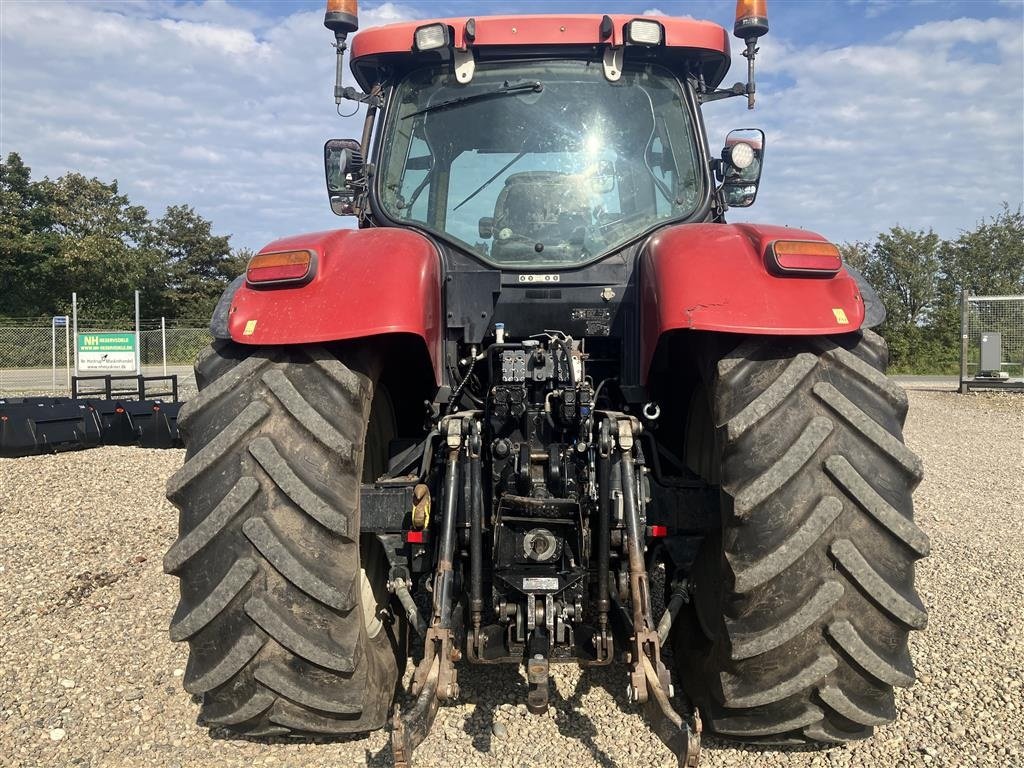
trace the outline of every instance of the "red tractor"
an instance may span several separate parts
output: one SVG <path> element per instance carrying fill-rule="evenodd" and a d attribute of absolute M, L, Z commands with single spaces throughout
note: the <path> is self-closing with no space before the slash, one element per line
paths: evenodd
<path fill-rule="evenodd" d="M 765 147 L 761 131 L 733 132 L 719 155 L 712 154 L 700 111 L 706 101 L 753 94 L 755 44 L 768 29 L 764 0 L 739 0 L 734 32 L 746 42 L 748 82 L 720 89 L 731 60 L 724 28 L 685 18 L 594 15 L 451 18 L 366 29 L 352 40 L 351 69 L 361 90 L 341 86 L 341 55 L 357 23 L 355 2 L 330 0 L 325 23 L 337 36 L 337 97 L 368 105 L 361 140 L 326 142 L 325 157 L 330 206 L 359 227 L 284 238 L 265 247 L 222 297 L 211 324 L 216 339 L 196 363 L 199 393 L 180 413 L 187 461 L 168 483 L 168 496 L 180 509 L 180 536 L 164 560 L 182 590 L 170 637 L 190 644 L 184 688 L 202 698 L 201 721 L 249 736 L 362 733 L 391 724 L 395 763 L 407 767 L 442 703 L 459 698 L 457 675 L 463 665 L 525 664 L 530 711 L 547 709 L 550 664 L 624 665 L 630 695 L 682 766 L 697 765 L 700 730 L 755 743 L 832 743 L 864 738 L 895 717 L 893 687 L 912 684 L 908 631 L 925 627 L 926 612 L 914 588 L 914 562 L 928 553 L 928 539 L 912 520 L 911 492 L 922 476 L 921 463 L 902 441 L 905 393 L 885 377 L 887 345 L 869 329 L 885 317 L 875 293 L 820 234 L 777 226 L 726 223 L 727 210 L 755 202 Z M 410 704 L 400 709 L 395 697 L 409 656 L 415 661 Z"/>

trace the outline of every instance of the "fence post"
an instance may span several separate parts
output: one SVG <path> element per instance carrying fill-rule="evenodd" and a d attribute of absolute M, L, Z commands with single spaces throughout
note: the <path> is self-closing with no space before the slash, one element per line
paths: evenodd
<path fill-rule="evenodd" d="M 161 345 L 162 351 L 163 375 L 166 376 L 167 372 L 166 345 L 166 338 L 165 317 L 161 316 Z"/>
<path fill-rule="evenodd" d="M 78 352 L 77 348 L 78 342 L 77 319 L 77 293 L 73 291 L 72 296 L 73 326 L 73 335 L 75 344 L 74 349 L 74 376 L 78 376 L 79 372 L 78 365 Z"/>
<path fill-rule="evenodd" d="M 56 316 L 51 316 L 51 331 L 52 353 L 52 364 L 51 387 L 51 391 L 55 393 L 56 389 Z"/>
<path fill-rule="evenodd" d="M 968 386 L 966 382 L 967 376 L 967 364 L 969 337 L 968 334 L 968 301 L 966 288 L 961 293 L 961 338 L 960 361 L 960 381 L 959 390 L 962 395 L 968 392 Z"/>
<path fill-rule="evenodd" d="M 67 381 L 67 385 L 70 396 L 71 392 L 72 380 L 71 363 L 71 358 L 70 335 L 71 330 L 70 323 L 70 318 L 64 315 L 65 335 L 66 367 Z"/>
<path fill-rule="evenodd" d="M 141 347 L 139 291 L 135 290 L 134 294 L 135 304 L 135 352 L 136 372 L 137 376 L 142 374 L 141 367 Z"/>

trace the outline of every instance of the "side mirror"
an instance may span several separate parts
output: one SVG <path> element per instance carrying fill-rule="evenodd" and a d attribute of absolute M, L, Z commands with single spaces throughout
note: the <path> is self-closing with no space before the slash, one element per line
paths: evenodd
<path fill-rule="evenodd" d="M 332 211 L 337 215 L 354 215 L 356 212 L 354 203 L 357 196 L 363 189 L 362 178 L 363 161 L 359 142 L 351 139 L 331 139 L 326 142 L 324 148 L 324 156 L 326 184 Z"/>
<path fill-rule="evenodd" d="M 723 192 L 727 204 L 731 207 L 750 207 L 756 199 L 762 169 L 765 143 L 765 133 L 759 129 L 737 129 L 730 132 L 727 136 L 720 164 Z"/>
<path fill-rule="evenodd" d="M 493 238 L 493 233 L 494 221 L 493 217 L 483 217 L 479 219 L 478 226 L 478 233 L 481 238 L 488 239 Z"/>

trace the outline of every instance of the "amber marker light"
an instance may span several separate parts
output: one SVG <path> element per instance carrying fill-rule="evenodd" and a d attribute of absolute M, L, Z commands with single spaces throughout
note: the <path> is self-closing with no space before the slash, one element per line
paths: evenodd
<path fill-rule="evenodd" d="M 820 241 L 795 241 L 779 240 L 771 243 L 767 248 L 766 259 L 769 267 L 772 271 L 784 274 L 797 274 L 827 276 L 837 274 L 843 263 L 838 247 L 832 243 Z"/>
<path fill-rule="evenodd" d="M 327 0 L 324 24 L 327 28 L 335 32 L 351 33 L 358 29 L 358 5 L 357 0 Z"/>
<path fill-rule="evenodd" d="M 250 261 L 246 271 L 246 279 L 249 284 L 260 285 L 303 282 L 312 275 L 313 255 L 310 251 L 302 250 L 255 255 Z"/>
<path fill-rule="evenodd" d="M 734 35 L 742 39 L 756 38 L 764 35 L 769 31 L 767 13 L 767 0 L 737 0 L 734 28 Z"/>

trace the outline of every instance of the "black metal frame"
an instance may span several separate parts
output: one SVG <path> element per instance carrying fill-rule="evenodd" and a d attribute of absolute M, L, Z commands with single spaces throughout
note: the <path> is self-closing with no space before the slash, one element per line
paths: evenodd
<path fill-rule="evenodd" d="M 177 374 L 155 376 L 106 374 L 104 375 L 72 376 L 71 383 L 71 399 L 78 399 L 83 394 L 94 396 L 101 393 L 95 391 L 83 392 L 79 391 L 79 383 L 85 381 L 104 381 L 104 386 L 102 392 L 105 400 L 121 399 L 134 396 L 140 401 L 152 398 L 170 396 L 173 402 L 178 402 L 178 378 Z M 147 382 L 170 381 L 170 391 L 147 392 Z M 113 390 L 114 381 L 136 381 L 136 389 Z"/>

